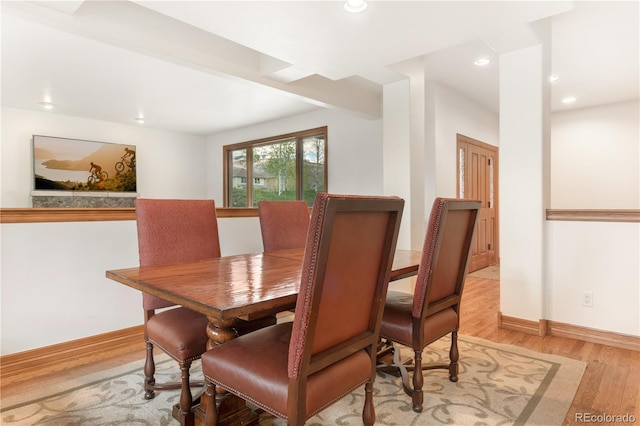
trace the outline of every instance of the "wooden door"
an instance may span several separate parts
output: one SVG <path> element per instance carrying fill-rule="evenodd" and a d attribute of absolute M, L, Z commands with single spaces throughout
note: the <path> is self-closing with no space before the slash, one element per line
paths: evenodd
<path fill-rule="evenodd" d="M 497 212 L 498 198 L 498 148 L 459 134 L 457 138 L 458 166 L 458 197 L 480 200 L 482 204 L 476 234 L 475 241 L 471 256 L 469 267 L 470 272 L 498 263 L 498 216 Z"/>

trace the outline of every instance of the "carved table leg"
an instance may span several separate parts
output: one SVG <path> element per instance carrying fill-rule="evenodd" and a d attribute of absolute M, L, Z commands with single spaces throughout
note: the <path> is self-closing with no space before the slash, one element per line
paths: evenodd
<path fill-rule="evenodd" d="M 258 424 L 258 418 L 257 414 L 247 407 L 245 401 L 229 393 L 220 387 L 216 387 L 215 402 L 217 406 L 218 416 L 218 425 L 224 426 L 237 425 L 247 425 Z M 209 321 L 206 331 L 209 340 L 207 344 L 207 351 L 239 336 L 234 326 L 240 320 L 234 319 L 225 320 L 213 317 L 208 317 Z M 202 403 L 195 407 L 196 425 L 200 424 L 204 424 L 205 412 L 205 408 Z"/>
<path fill-rule="evenodd" d="M 208 317 L 209 321 L 206 331 L 209 340 L 207 344 L 207 351 L 226 342 L 237 337 L 238 333 L 234 327 L 239 320 L 234 318 L 225 320 L 212 317 Z"/>

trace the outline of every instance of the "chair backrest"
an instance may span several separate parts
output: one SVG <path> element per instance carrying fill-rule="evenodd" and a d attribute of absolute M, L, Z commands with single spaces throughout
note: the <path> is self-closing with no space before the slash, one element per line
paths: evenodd
<path fill-rule="evenodd" d="M 295 313 L 291 340 L 289 348 L 288 373 L 290 380 L 300 380 L 306 376 L 363 349 L 369 347 L 372 365 L 372 374 L 375 375 L 375 352 L 383 310 L 404 202 L 398 197 L 377 197 L 318 194 L 314 203 L 303 263 L 300 288 Z"/>
<path fill-rule="evenodd" d="M 136 199 L 136 217 L 140 266 L 146 266 L 166 264 L 220 257 L 221 253 L 220 248 L 215 202 L 211 200 L 144 199 Z M 157 297 L 143 293 L 143 306 L 145 310 L 157 309 L 174 305 Z"/>
<path fill-rule="evenodd" d="M 258 206 L 259 218 L 264 249 L 266 251 L 270 251 L 283 249 L 304 248 L 306 241 L 310 220 L 309 207 L 305 201 L 259 201 Z"/>
<path fill-rule="evenodd" d="M 480 201 L 442 198 L 436 198 L 433 204 L 425 237 L 421 260 L 417 275 L 413 308 L 413 317 L 421 319 L 438 311 L 452 306 L 457 309 L 463 289 L 477 224 L 481 205 Z"/>

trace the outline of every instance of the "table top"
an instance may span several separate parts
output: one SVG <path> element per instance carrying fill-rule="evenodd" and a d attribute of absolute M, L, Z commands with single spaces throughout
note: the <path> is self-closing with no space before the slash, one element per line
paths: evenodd
<path fill-rule="evenodd" d="M 299 288 L 304 249 L 295 249 L 263 253 L 243 254 L 191 262 L 153 266 L 139 267 L 107 271 L 105 276 L 113 280 L 204 314 L 210 318 L 225 319 L 237 318 L 250 319 L 274 312 L 292 309 L 295 305 Z M 392 281 L 416 274 L 421 255 L 419 251 L 397 250 L 394 259 L 391 276 Z"/>

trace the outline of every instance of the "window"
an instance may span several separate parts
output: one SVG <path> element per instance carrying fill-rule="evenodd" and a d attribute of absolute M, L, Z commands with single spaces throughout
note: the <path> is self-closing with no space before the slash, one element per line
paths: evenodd
<path fill-rule="evenodd" d="M 268 138 L 240 143 L 223 147 L 224 163 L 225 207 L 256 207 L 260 200 L 305 200 L 311 207 L 317 192 L 326 192 L 327 184 L 327 126 L 314 129 Z"/>

